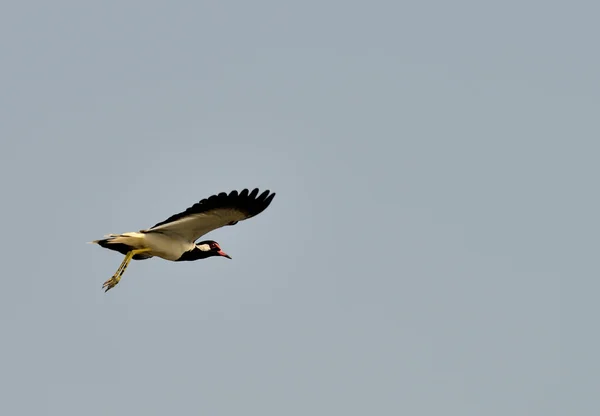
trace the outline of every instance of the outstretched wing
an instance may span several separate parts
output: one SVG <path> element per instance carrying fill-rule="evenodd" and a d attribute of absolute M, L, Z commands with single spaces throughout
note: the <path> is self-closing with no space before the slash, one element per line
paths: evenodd
<path fill-rule="evenodd" d="M 233 191 L 228 194 L 221 193 L 202 200 L 181 213 L 176 214 L 146 230 L 141 231 L 147 233 L 160 233 L 183 239 L 192 243 L 202 236 L 214 230 L 227 225 L 233 225 L 240 221 L 256 216 L 269 206 L 275 195 L 268 190 L 258 195 L 259 189 L 254 189 L 251 193 L 246 189 L 240 192 Z"/>

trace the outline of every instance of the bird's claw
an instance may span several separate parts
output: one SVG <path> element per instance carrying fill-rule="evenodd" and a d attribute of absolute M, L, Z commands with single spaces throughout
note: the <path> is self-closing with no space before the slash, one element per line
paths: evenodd
<path fill-rule="evenodd" d="M 109 290 L 116 286 L 119 282 L 120 281 L 120 277 L 116 276 L 113 276 L 105 282 L 104 283 L 102 287 L 104 290 L 105 288 L 105 293 Z"/>

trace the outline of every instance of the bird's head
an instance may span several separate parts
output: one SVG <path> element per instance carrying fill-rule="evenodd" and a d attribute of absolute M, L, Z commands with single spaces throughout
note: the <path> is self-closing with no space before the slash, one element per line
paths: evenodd
<path fill-rule="evenodd" d="M 229 255 L 222 251 L 219 244 L 216 241 L 208 240 L 206 241 L 202 241 L 197 244 L 196 243 L 196 247 L 207 254 L 207 257 L 214 256 L 220 256 L 225 257 L 231 259 Z"/>

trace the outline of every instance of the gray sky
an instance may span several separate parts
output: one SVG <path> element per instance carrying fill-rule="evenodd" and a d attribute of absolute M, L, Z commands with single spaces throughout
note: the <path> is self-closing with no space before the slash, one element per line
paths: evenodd
<path fill-rule="evenodd" d="M 3 213 L 0 370 L 0 413 L 8 415 L 474 415 L 595 415 L 599 413 L 598 252 L 599 99 L 598 6 L 595 2 L 380 2 L 307 1 L 291 3 L 259 0 L 251 2 L 11 2 L 0 9 L 0 178 Z M 116 289 L 104 294 L 100 286 L 117 269 L 122 256 L 84 243 L 112 232 L 137 231 L 162 220 L 213 193 L 246 187 L 268 188 L 278 193 L 268 210 L 252 220 L 209 234 L 233 257 L 178 264 L 155 259 L 133 263 Z"/>

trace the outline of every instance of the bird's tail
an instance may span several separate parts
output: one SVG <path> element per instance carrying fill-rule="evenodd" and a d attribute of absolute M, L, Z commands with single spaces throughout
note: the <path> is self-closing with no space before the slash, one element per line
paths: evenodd
<path fill-rule="evenodd" d="M 108 234 L 102 239 L 92 241 L 90 244 L 97 244 L 104 248 L 105 248 L 119 252 L 124 255 L 135 249 L 144 248 L 144 235 L 140 233 L 127 233 L 123 234 Z M 152 257 L 152 255 L 144 253 L 134 255 L 133 259 L 144 259 Z"/>
<path fill-rule="evenodd" d="M 120 236 L 119 234 L 106 234 L 103 239 L 95 240 L 87 243 L 90 244 L 97 244 L 103 247 L 106 247 L 107 242 L 112 240 Z"/>

